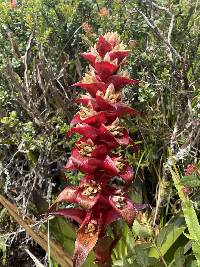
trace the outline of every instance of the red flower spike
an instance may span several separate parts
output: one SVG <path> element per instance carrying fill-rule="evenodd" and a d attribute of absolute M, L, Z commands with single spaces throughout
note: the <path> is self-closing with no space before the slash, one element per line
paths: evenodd
<path fill-rule="evenodd" d="M 68 208 L 64 209 L 60 209 L 57 211 L 48 213 L 51 215 L 61 216 L 67 218 L 71 219 L 76 221 L 77 223 L 82 224 L 84 220 L 86 215 L 86 211 L 84 210 L 77 209 L 73 208 Z"/>
<path fill-rule="evenodd" d="M 136 147 L 133 140 L 129 137 L 129 133 L 121 123 L 119 118 L 125 115 L 131 115 L 136 116 L 141 114 L 131 107 L 122 102 L 121 88 L 127 85 L 138 84 L 137 80 L 130 79 L 128 73 L 122 69 L 125 65 L 125 60 L 129 53 L 125 46 L 120 40 L 119 35 L 115 32 L 109 32 L 104 35 L 99 36 L 97 44 L 91 48 L 91 52 L 81 54 L 91 65 L 88 72 L 86 73 L 81 81 L 74 84 L 82 89 L 86 90 L 87 94 L 81 96 L 75 102 L 82 105 L 71 121 L 71 130 L 66 134 L 66 138 L 75 133 L 82 135 L 72 150 L 71 155 L 65 167 L 66 170 L 77 170 L 86 174 L 77 186 L 68 186 L 63 190 L 49 210 L 50 214 L 61 216 L 75 220 L 80 226 L 77 232 L 77 236 L 73 258 L 73 266 L 78 267 L 82 266 L 89 252 L 94 249 L 98 264 L 103 267 L 110 266 L 111 260 L 111 251 L 116 241 L 106 236 L 107 226 L 111 224 L 118 219 L 122 219 L 131 227 L 140 206 L 131 202 L 128 198 L 126 194 L 131 183 L 134 177 L 134 173 L 125 156 L 117 154 L 126 146 Z M 67 202 L 74 203 L 81 208 L 70 208 L 62 209 L 52 212 L 60 202 Z M 113 177 L 119 178 L 124 181 L 120 187 L 111 182 Z"/>
<path fill-rule="evenodd" d="M 82 135 L 88 138 L 95 139 L 99 134 L 99 130 L 96 128 L 91 126 L 84 123 L 85 124 L 77 124 L 75 128 L 74 126 L 71 130 L 71 133 L 77 133 Z"/>
<path fill-rule="evenodd" d="M 76 114 L 72 120 L 70 124 L 70 126 L 73 126 L 79 123 L 86 124 L 93 126 L 103 124 L 101 123 L 106 123 L 108 119 L 108 114 L 106 112 L 100 111 L 102 112 L 99 112 L 94 115 L 89 116 L 86 118 L 81 118 L 81 115 L 80 114 Z"/>
<path fill-rule="evenodd" d="M 109 42 L 108 43 L 102 35 L 100 35 L 98 41 L 97 46 L 97 50 L 101 58 L 103 59 L 107 52 L 111 51 L 112 50 L 112 46 Z"/>
<path fill-rule="evenodd" d="M 129 136 L 128 132 L 125 128 L 122 133 L 123 135 L 121 137 L 117 137 L 116 135 L 115 139 L 119 145 L 126 146 L 127 146 L 133 143 L 133 141 Z"/>
<path fill-rule="evenodd" d="M 103 62 L 96 62 L 95 65 L 95 69 L 97 73 L 101 79 L 102 80 L 108 79 L 109 76 L 114 74 L 118 69 L 119 68 L 118 65 L 115 65 L 110 63 L 106 61 L 101 61 Z"/>
<path fill-rule="evenodd" d="M 115 141 L 114 143 L 116 147 L 117 144 L 126 146 L 133 143 L 132 139 L 129 136 L 127 130 L 125 128 L 121 128 L 119 131 L 117 128 L 113 127 L 110 130 L 108 125 L 108 127 L 102 124 L 100 128 L 99 129 L 102 135 L 102 138 L 106 138 L 104 139 L 110 141 Z M 114 121 L 113 124 L 114 126 Z"/>
<path fill-rule="evenodd" d="M 104 221 L 105 226 L 109 225 L 114 222 L 121 218 L 121 216 L 119 212 L 117 211 L 115 211 L 117 210 L 112 208 L 107 212 L 106 216 L 105 223 Z"/>
<path fill-rule="evenodd" d="M 97 202 L 100 197 L 100 193 L 93 197 L 88 197 L 83 195 L 83 190 L 82 193 L 81 191 L 79 195 L 78 193 L 77 200 L 76 198 L 78 204 L 83 208 L 88 210 L 92 208 Z"/>
<path fill-rule="evenodd" d="M 11 0 L 11 8 L 16 8 L 18 3 L 17 4 L 17 0 Z"/>
<path fill-rule="evenodd" d="M 76 202 L 76 198 L 79 188 L 78 186 L 69 186 L 67 187 L 60 193 L 55 201 L 50 207 L 48 210 L 49 213 L 55 206 L 56 205 L 61 202 Z"/>
<path fill-rule="evenodd" d="M 98 94 L 97 92 L 96 98 L 96 102 L 101 109 L 104 110 L 111 111 L 115 111 L 115 107 L 107 100 L 102 97 L 103 96 L 98 95 Z"/>
<path fill-rule="evenodd" d="M 104 161 L 103 164 L 103 169 L 104 167 L 106 171 L 110 172 L 110 175 L 116 176 L 117 175 L 121 177 L 125 182 L 126 183 L 131 183 L 133 178 L 133 170 L 129 165 L 128 163 L 121 161 L 121 157 L 116 157 L 112 158 L 108 156 L 107 156 Z"/>
<path fill-rule="evenodd" d="M 114 176 L 118 174 L 119 172 L 119 171 L 116 166 L 113 160 L 108 156 L 107 156 L 104 161 L 104 165 L 103 165 L 106 171 L 109 171 L 112 176 Z"/>
<path fill-rule="evenodd" d="M 102 82 L 96 83 L 87 83 L 79 82 L 72 85 L 74 86 L 78 86 L 84 89 L 93 97 L 95 97 L 98 90 L 102 91 L 103 93 L 106 89 L 106 84 Z"/>
<path fill-rule="evenodd" d="M 114 86 L 116 90 L 118 90 L 127 85 L 132 84 L 137 84 L 140 82 L 137 80 L 129 79 L 129 78 L 118 75 L 113 75 L 109 77 L 106 82 L 107 84 L 111 84 L 111 82 Z"/>
<path fill-rule="evenodd" d="M 85 209 L 89 209 L 93 207 L 96 203 L 101 195 L 100 194 L 101 189 L 100 185 L 96 184 L 98 185 L 92 184 L 91 182 L 89 183 L 84 184 L 83 182 L 82 187 L 75 186 L 73 187 L 66 187 L 60 194 L 56 200 L 51 206 L 48 210 L 48 213 L 50 213 L 58 203 L 64 202 L 77 203 L 83 208 Z"/>
<path fill-rule="evenodd" d="M 119 176 L 123 179 L 126 184 L 126 186 L 132 182 L 134 177 L 134 173 L 132 167 L 131 168 L 129 164 L 125 164 L 125 165 L 122 172 L 118 174 L 120 175 Z"/>
<path fill-rule="evenodd" d="M 96 101 L 95 98 L 92 98 L 86 95 L 81 96 L 83 97 L 77 99 L 75 102 L 84 106 L 88 106 L 90 104 L 92 107 L 94 111 L 98 111 L 100 110 L 99 106 Z"/>
<path fill-rule="evenodd" d="M 116 112 L 118 117 L 119 117 L 123 116 L 127 114 L 135 116 L 141 115 L 139 114 L 141 113 L 136 110 L 126 105 L 121 103 L 117 103 L 116 106 L 115 105 L 117 111 Z"/>
<path fill-rule="evenodd" d="M 93 68 L 95 65 L 96 56 L 94 54 L 90 53 L 83 53 L 80 55 L 90 63 Z"/>
<path fill-rule="evenodd" d="M 132 227 L 134 220 L 136 216 L 137 211 L 132 202 L 126 197 L 118 195 L 117 195 L 110 197 L 110 202 L 113 207 L 121 216 L 128 225 L 130 227 Z"/>
<path fill-rule="evenodd" d="M 97 159 L 95 158 L 85 157 L 81 156 L 78 150 L 76 148 L 72 150 L 72 155 L 69 160 L 66 166 L 65 167 L 66 170 L 73 170 L 77 169 L 86 173 L 90 173 L 88 174 L 94 173 L 95 170 L 102 165 L 102 160 Z"/>
<path fill-rule="evenodd" d="M 118 59 L 118 62 L 119 64 L 129 55 L 130 51 L 130 50 L 126 50 L 122 51 L 113 51 L 109 53 L 110 58 L 112 61 L 116 59 Z"/>
<path fill-rule="evenodd" d="M 95 181 L 92 176 L 87 176 L 81 181 L 80 186 L 80 190 L 78 195 L 77 196 L 76 200 L 78 204 L 82 207 L 86 209 L 90 209 L 96 204 L 98 200 L 101 196 L 101 193 L 102 187 L 99 181 Z"/>
<path fill-rule="evenodd" d="M 94 143 L 92 140 L 93 139 L 89 139 L 84 137 L 78 141 L 76 148 L 78 149 L 82 156 L 87 156 L 89 153 L 89 156 L 96 158 L 100 158 L 106 155 L 109 150 L 108 146 L 105 142 L 101 141 L 95 144 Z"/>

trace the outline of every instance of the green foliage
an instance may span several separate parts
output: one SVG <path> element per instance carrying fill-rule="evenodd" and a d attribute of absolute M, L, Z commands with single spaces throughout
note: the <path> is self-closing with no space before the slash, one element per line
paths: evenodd
<path fill-rule="evenodd" d="M 1 257 L 1 261 L 3 265 L 5 265 L 6 259 L 6 243 L 4 239 L 2 238 L 0 238 L 0 251 L 2 256 Z"/>
<path fill-rule="evenodd" d="M 193 175 L 185 176 L 182 178 L 181 177 L 180 183 L 181 185 L 188 186 L 192 188 L 195 188 L 200 186 L 200 177 L 194 174 Z"/>
<path fill-rule="evenodd" d="M 189 235 L 185 235 L 192 240 L 192 246 L 194 254 L 197 260 L 198 266 L 200 265 L 200 225 L 195 211 L 193 205 L 191 201 L 186 194 L 184 194 L 183 188 L 179 182 L 180 181 L 180 177 L 177 169 L 172 156 L 170 158 L 172 162 L 172 167 L 170 167 L 170 171 L 176 188 L 178 192 L 180 198 L 182 202 L 182 208 L 186 223 L 189 231 Z"/>
<path fill-rule="evenodd" d="M 188 262 L 188 256 L 184 254 L 187 252 L 191 245 L 189 239 L 185 240 L 185 236 L 184 232 L 187 226 L 186 227 L 185 221 L 183 215 L 180 214 L 170 220 L 170 221 L 167 225 L 163 227 L 157 235 L 151 230 L 151 233 L 148 226 L 138 221 L 134 223 L 132 231 L 133 231 L 133 236 L 127 226 L 123 226 L 121 233 L 122 233 L 122 237 L 116 246 L 114 250 L 113 257 L 113 266 L 147 266 L 151 267 L 156 266 L 185 266 L 180 264 Z M 192 266 L 192 263 L 188 263 L 188 266 Z"/>

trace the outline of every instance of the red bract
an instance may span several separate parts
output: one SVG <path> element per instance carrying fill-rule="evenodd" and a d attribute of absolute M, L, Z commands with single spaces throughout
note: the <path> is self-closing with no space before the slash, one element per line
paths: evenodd
<path fill-rule="evenodd" d="M 94 157 L 86 156 L 82 156 L 80 153 L 79 149 L 75 148 L 72 151 L 72 155 L 69 160 L 66 166 L 65 167 L 66 170 L 73 170 L 77 169 L 86 173 L 94 173 L 95 170 L 103 164 L 102 161 L 103 163 L 102 159 L 99 159 Z"/>
<path fill-rule="evenodd" d="M 81 81 L 73 85 L 86 90 L 86 94 L 81 96 L 75 101 L 80 105 L 80 109 L 70 123 L 71 129 L 66 135 L 67 139 L 72 133 L 79 133 L 81 137 L 72 150 L 71 155 L 65 167 L 66 170 L 77 170 L 86 174 L 82 179 L 79 185 L 66 187 L 57 198 L 53 205 L 49 208 L 49 213 L 71 219 L 77 222 L 80 226 L 77 232 L 77 236 L 73 258 L 74 267 L 82 266 L 88 254 L 93 248 L 96 255 L 96 260 L 102 264 L 106 262 L 108 267 L 111 262 L 110 254 L 116 240 L 109 239 L 106 245 L 107 251 L 103 248 L 107 239 L 105 237 L 107 226 L 118 219 L 122 219 L 131 227 L 135 218 L 137 211 L 136 205 L 128 198 L 126 192 L 132 181 L 134 176 L 133 170 L 125 156 L 122 152 L 127 146 L 131 146 L 135 147 L 133 140 L 129 137 L 129 133 L 122 124 L 119 118 L 127 114 L 137 116 L 139 112 L 127 105 L 123 103 L 123 98 L 120 90 L 123 86 L 138 83 L 138 81 L 130 79 L 128 73 L 122 70 L 129 52 L 121 41 L 117 33 L 109 32 L 103 36 L 100 34 L 97 44 L 91 48 L 91 52 L 81 54 L 90 64 L 90 70 L 85 75 Z M 59 209 L 55 211 L 55 207 L 62 202 L 73 203 L 81 208 L 71 208 Z M 122 180 L 123 185 L 118 186 L 112 182 L 113 178 Z"/>

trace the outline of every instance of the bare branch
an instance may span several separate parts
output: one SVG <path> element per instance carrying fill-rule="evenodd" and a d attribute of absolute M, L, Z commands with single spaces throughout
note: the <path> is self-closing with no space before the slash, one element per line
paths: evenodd
<path fill-rule="evenodd" d="M 162 39 L 165 45 L 171 52 L 172 53 L 181 61 L 182 61 L 182 57 L 180 55 L 167 39 L 165 37 L 161 31 L 152 19 L 148 18 L 141 10 L 137 9 L 137 10 L 143 17 L 147 24 L 156 34 L 160 39 Z M 172 31 L 173 24 L 171 24 L 170 30 Z M 171 32 L 169 36 L 168 34 L 169 38 L 171 36 Z M 170 60 L 171 62 L 171 59 Z"/>
<path fill-rule="evenodd" d="M 30 78 L 28 74 L 28 66 L 30 59 L 31 48 L 33 41 L 34 35 L 34 31 L 33 31 L 30 36 L 27 43 L 26 50 L 24 57 L 24 66 L 25 64 L 24 78 L 27 92 L 28 91 L 30 91 L 29 86 L 30 88 Z"/>

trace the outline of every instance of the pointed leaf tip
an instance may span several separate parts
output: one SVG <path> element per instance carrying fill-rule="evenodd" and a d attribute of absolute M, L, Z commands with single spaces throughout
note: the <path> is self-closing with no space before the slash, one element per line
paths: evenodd
<path fill-rule="evenodd" d="M 87 231 L 87 226 L 80 228 L 77 233 L 77 238 L 75 244 L 75 248 L 73 256 L 73 267 L 81 267 L 85 261 L 90 251 L 93 249 L 97 242 L 99 233 L 98 231 L 92 231 L 94 232 Z"/>

